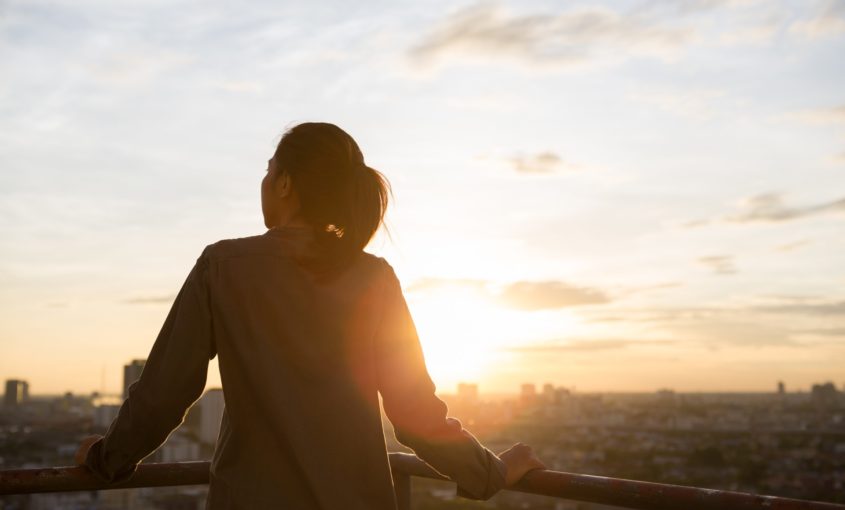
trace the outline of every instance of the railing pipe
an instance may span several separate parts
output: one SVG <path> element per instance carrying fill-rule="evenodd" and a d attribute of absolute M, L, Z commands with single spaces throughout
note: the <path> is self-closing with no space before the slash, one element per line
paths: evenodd
<path fill-rule="evenodd" d="M 845 505 L 683 486 L 629 480 L 535 469 L 509 490 L 559 498 L 645 510 L 683 509 L 688 510 L 845 510 Z M 0 495 L 97 490 L 205 484 L 209 481 L 209 462 L 196 461 L 167 464 L 140 464 L 130 480 L 117 484 L 103 484 L 84 467 L 62 467 L 0 471 Z M 410 508 L 411 476 L 449 480 L 412 454 L 390 453 L 390 459 L 399 508 L 403 510 Z"/>

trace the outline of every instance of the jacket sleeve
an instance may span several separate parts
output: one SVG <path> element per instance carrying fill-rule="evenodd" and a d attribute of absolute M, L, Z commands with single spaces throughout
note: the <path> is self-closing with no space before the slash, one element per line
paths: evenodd
<path fill-rule="evenodd" d="M 506 466 L 495 454 L 481 444 L 457 419 L 447 416 L 447 405 L 435 395 L 435 386 L 428 373 L 417 332 L 398 280 L 391 266 L 385 262 L 386 270 L 383 295 L 383 313 L 375 338 L 375 350 L 378 384 L 386 415 L 393 425 L 397 440 L 412 449 L 418 456 L 457 484 L 457 495 L 471 499 L 487 500 L 505 485 Z"/>
<path fill-rule="evenodd" d="M 112 483 L 122 482 L 130 478 L 141 461 L 163 444 L 175 428 L 183 422 L 188 409 L 201 395 L 206 383 L 208 364 L 217 354 L 212 334 L 212 320 L 209 301 L 209 247 L 205 248 L 187 277 L 176 298 L 147 359 L 139 379 L 128 386 L 128 395 L 103 438 L 92 444 L 84 463 L 101 481 Z"/>

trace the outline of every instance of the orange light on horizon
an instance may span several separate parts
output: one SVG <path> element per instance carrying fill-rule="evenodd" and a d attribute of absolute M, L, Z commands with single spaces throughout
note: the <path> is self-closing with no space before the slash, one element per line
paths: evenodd
<path fill-rule="evenodd" d="M 410 305 L 420 338 L 429 372 L 441 390 L 451 391 L 460 382 L 487 380 L 495 380 L 498 373 L 514 362 L 514 357 L 507 348 L 527 343 L 539 342 L 552 337 L 570 336 L 579 329 L 577 318 L 566 312 L 526 312 L 501 307 L 475 288 L 458 285 L 450 285 L 439 289 L 426 290 L 420 295 L 409 296 Z"/>

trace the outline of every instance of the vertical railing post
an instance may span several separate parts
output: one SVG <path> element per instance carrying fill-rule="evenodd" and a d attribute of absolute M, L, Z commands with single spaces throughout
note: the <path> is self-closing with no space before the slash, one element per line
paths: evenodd
<path fill-rule="evenodd" d="M 398 510 L 411 510 L 411 475 L 400 473 L 393 471 L 393 477 L 394 489 L 396 497 Z"/>

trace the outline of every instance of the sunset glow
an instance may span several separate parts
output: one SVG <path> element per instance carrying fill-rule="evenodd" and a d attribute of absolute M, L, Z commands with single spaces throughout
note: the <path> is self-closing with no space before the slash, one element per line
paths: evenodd
<path fill-rule="evenodd" d="M 552 383 L 599 391 L 653 391 L 664 386 L 687 391 L 772 390 L 780 379 L 792 390 L 830 379 L 841 385 L 845 363 L 845 78 L 845 11 L 838 2 L 734 1 L 472 2 L 364 3 L 352 11 L 345 4 L 279 3 L 215 4 L 198 10 L 192 2 L 116 4 L 103 1 L 46 1 L 4 3 L 0 35 L 0 378 L 27 378 L 34 393 L 119 391 L 123 363 L 146 357 L 179 288 L 204 247 L 220 239 L 264 234 L 258 188 L 279 135 L 294 122 L 317 120 L 337 123 L 358 140 L 368 164 L 388 176 L 395 192 L 386 217 L 391 236 L 380 233 L 367 250 L 390 261 L 404 288 L 437 389 L 451 393 L 459 381 L 478 382 L 482 391 L 516 392 L 521 382 Z M 214 360 L 207 385 L 221 384 Z"/>

